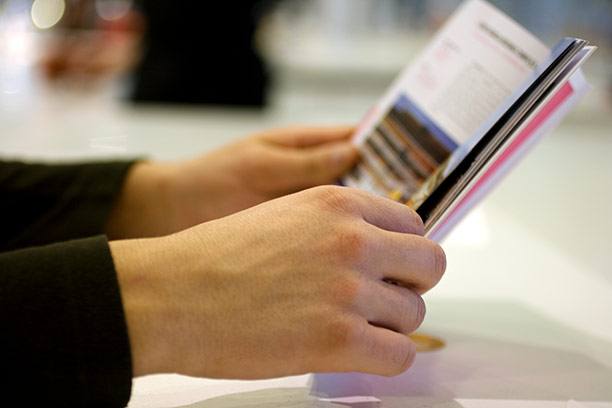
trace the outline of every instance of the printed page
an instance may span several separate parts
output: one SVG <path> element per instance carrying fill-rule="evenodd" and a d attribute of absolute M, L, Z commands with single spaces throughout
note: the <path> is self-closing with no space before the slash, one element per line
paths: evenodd
<path fill-rule="evenodd" d="M 341 180 L 343 184 L 386 196 L 402 202 L 409 202 L 411 196 L 444 160 L 476 130 L 531 73 L 549 54 L 549 50 L 536 38 L 496 8 L 483 0 L 469 0 L 463 4 L 442 28 L 422 54 L 402 73 L 379 103 L 362 122 L 354 138 L 362 153 L 362 161 L 353 171 Z"/>

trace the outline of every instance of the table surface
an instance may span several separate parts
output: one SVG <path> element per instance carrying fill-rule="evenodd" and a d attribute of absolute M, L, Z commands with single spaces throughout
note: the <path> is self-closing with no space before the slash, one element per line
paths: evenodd
<path fill-rule="evenodd" d="M 612 122 L 610 113 L 589 113 L 599 102 L 591 97 L 579 115 L 572 117 L 540 142 L 516 169 L 442 242 L 448 256 L 447 276 L 426 297 L 428 312 L 422 331 L 445 340 L 446 346 L 437 351 L 419 354 L 414 367 L 402 376 L 389 379 L 357 374 L 310 375 L 262 381 L 219 381 L 168 375 L 136 378 L 130 407 L 178 406 L 253 407 L 283 406 L 289 401 L 295 406 L 337 406 L 318 397 L 372 396 L 381 401 L 355 400 L 344 405 L 465 407 L 472 406 L 539 406 L 561 407 L 572 406 L 602 406 L 612 406 L 612 215 L 610 211 L 612 199 Z M 262 111 L 232 109 L 149 106 L 135 108 L 104 97 L 66 94 L 29 100 L 2 101 L 0 155 L 15 158 L 65 160 L 144 156 L 156 159 L 175 159 L 206 151 L 260 129 L 291 123 L 355 123 L 371 103 L 357 98 L 306 98 Z M 227 394 L 249 393 L 232 397 Z"/>
<path fill-rule="evenodd" d="M 328 406 L 320 398 L 332 399 L 361 396 L 348 406 L 420 407 L 566 407 L 573 399 L 588 407 L 612 407 L 612 345 L 546 318 L 530 309 L 513 302 L 435 299 L 428 302 L 428 317 L 419 332 L 433 336 L 444 341 L 446 345 L 439 350 L 419 353 L 412 368 L 399 377 L 389 378 L 354 373 L 346 374 L 321 374 L 260 381 L 227 381 L 191 378 L 172 375 L 162 375 L 140 378 L 135 381 L 130 407 L 265 407 L 288 406 L 311 407 Z"/>

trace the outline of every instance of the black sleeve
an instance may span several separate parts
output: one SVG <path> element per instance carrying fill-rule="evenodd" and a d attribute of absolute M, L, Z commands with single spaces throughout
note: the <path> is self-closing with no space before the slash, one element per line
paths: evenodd
<path fill-rule="evenodd" d="M 2 226 L 0 230 L 0 251 L 45 244 L 96 235 L 103 233 L 103 227 L 118 196 L 126 174 L 133 162 L 119 162 L 80 164 L 46 165 L 42 164 L 27 164 L 19 162 L 0 162 L 0 218 Z"/>
<path fill-rule="evenodd" d="M 21 406 L 43 406 L 122 407 L 126 405 L 130 396 L 132 371 L 129 341 L 117 279 L 108 244 L 104 235 L 40 247 L 16 250 L 0 254 L 0 312 L 2 327 L 0 346 L 1 360 L 4 373 L 2 401 L 15 401 Z"/>

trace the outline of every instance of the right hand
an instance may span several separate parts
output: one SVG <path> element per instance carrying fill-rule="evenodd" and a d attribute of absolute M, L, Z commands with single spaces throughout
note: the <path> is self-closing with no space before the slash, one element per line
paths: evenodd
<path fill-rule="evenodd" d="M 406 370 L 414 360 L 415 348 L 408 336 L 423 322 L 425 307 L 420 295 L 439 282 L 445 268 L 445 255 L 437 243 L 422 237 L 423 225 L 417 214 L 408 207 L 390 200 L 349 188 L 326 186 L 311 189 L 268 202 L 224 218 L 208 222 L 167 237 L 110 242 L 117 270 L 131 343 L 134 375 L 169 372 L 213 378 L 256 379 L 315 372 L 337 372 L 358 371 L 384 375 L 396 375 Z"/>
<path fill-rule="evenodd" d="M 128 173 L 121 192 L 105 228 L 106 233 L 114 239 L 125 238 L 140 238 L 167 235 L 201 223 L 226 216 L 269 200 L 319 185 L 334 183 L 354 165 L 358 158 L 357 148 L 349 141 L 354 127 L 342 126 L 293 126 L 263 131 L 194 158 L 175 162 L 141 162 L 134 164 Z"/>

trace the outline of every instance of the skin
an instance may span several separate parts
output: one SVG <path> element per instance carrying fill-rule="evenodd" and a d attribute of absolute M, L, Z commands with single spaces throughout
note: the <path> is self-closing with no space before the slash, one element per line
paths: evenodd
<path fill-rule="evenodd" d="M 135 164 L 128 175 L 122 192 L 106 227 L 106 232 L 110 239 L 158 236 L 176 232 L 200 223 L 225 216 L 267 201 L 314 186 L 333 183 L 354 165 L 358 157 L 358 151 L 348 140 L 354 129 L 349 126 L 327 127 L 288 127 L 266 131 L 233 143 L 207 154 L 189 160 L 174 162 L 144 162 Z"/>
<path fill-rule="evenodd" d="M 161 207 L 158 214 L 171 214 L 144 225 L 147 234 L 178 231 L 167 235 L 110 242 L 122 296 L 132 351 L 134 376 L 169 372 L 213 378 L 258 379 L 313 372 L 335 372 L 358 371 L 391 376 L 405 371 L 414 361 L 415 347 L 408 337 L 422 322 L 426 311 L 421 295 L 437 283 L 446 269 L 443 249 L 423 236 L 423 225 L 417 214 L 406 206 L 356 190 L 337 186 L 309 187 L 335 178 L 354 163 L 354 150 L 346 144 L 347 131 L 300 128 L 257 135 L 199 159 L 173 165 L 189 172 L 181 182 L 188 184 L 197 179 L 202 196 L 165 180 L 161 184 L 170 198 L 149 202 L 140 194 L 137 198 Z M 144 217 L 150 211 L 121 198 L 117 215 L 122 216 L 121 207 L 142 209 L 135 217 Z M 171 208 L 192 209 L 196 212 L 189 217 L 172 215 Z M 223 205 L 208 205 L 213 192 L 218 192 Z M 115 231 L 128 236 L 137 232 L 132 226 Z M 190 199 L 173 201 L 182 190 Z M 130 196 L 129 184 L 123 193 Z M 224 191 L 225 181 L 232 187 Z M 223 177 L 219 183 L 213 175 Z"/>

